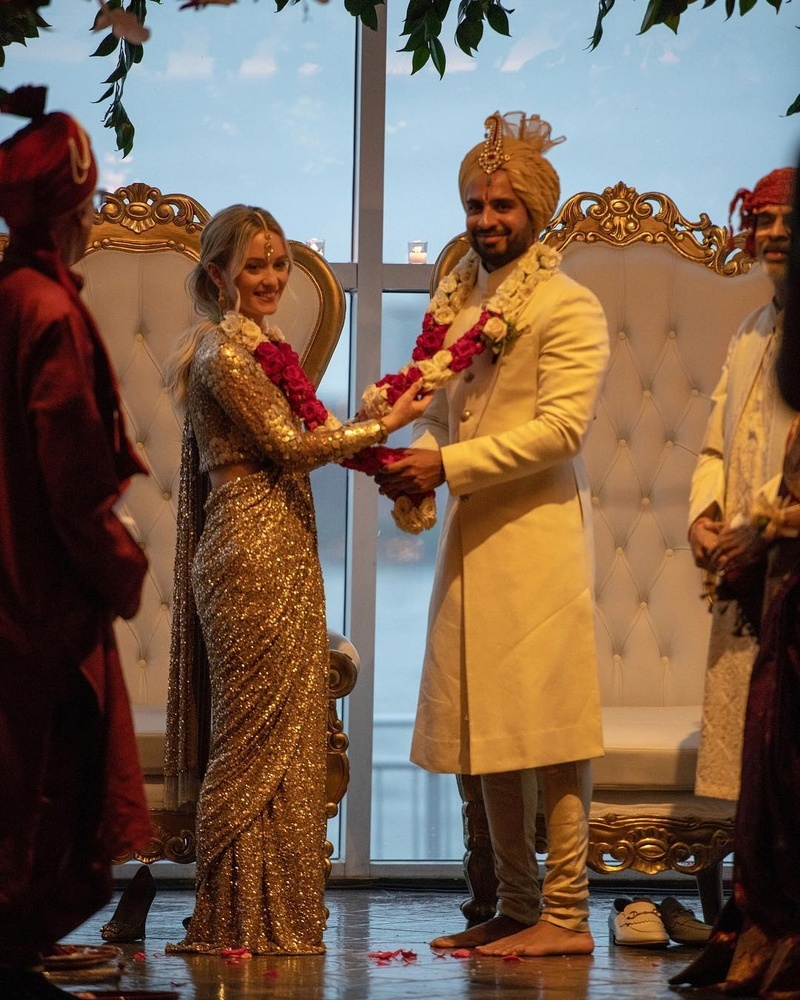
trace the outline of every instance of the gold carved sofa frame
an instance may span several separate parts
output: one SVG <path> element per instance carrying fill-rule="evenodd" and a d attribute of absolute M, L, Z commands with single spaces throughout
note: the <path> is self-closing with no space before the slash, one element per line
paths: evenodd
<path fill-rule="evenodd" d="M 729 340 L 746 314 L 770 299 L 771 285 L 739 247 L 729 248 L 726 232 L 703 215 L 697 223 L 688 221 L 668 196 L 652 192 L 641 194 L 621 182 L 599 194 L 584 191 L 567 200 L 543 236 L 543 241 L 563 254 L 562 270 L 596 292 L 606 312 L 611 343 L 610 363 L 584 453 L 592 492 L 596 569 L 596 628 L 606 756 L 594 762 L 594 791 L 590 817 L 589 866 L 598 873 L 614 874 L 626 869 L 648 874 L 671 870 L 696 875 L 707 920 L 714 917 L 721 902 L 721 860 L 732 851 L 734 803 L 697 797 L 693 793 L 710 619 L 686 537 L 690 480 Z M 465 831 L 465 873 L 471 895 L 461 908 L 470 921 L 485 919 L 494 912 L 496 883 L 479 777 L 459 776 Z M 451 269 L 468 247 L 463 235 L 446 246 L 435 265 L 433 281 Z"/>

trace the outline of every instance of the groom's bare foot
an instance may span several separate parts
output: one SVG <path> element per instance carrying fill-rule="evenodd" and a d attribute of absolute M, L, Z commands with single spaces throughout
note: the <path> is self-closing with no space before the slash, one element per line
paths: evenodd
<path fill-rule="evenodd" d="M 462 932 L 438 937 L 430 942 L 430 947 L 443 949 L 472 948 L 482 945 L 487 945 L 502 938 L 512 935 L 516 936 L 519 932 L 528 929 L 526 925 L 512 918 L 501 914 L 497 914 L 488 920 Z"/>
<path fill-rule="evenodd" d="M 572 955 L 591 954 L 594 949 L 594 943 L 591 933 L 574 931 L 556 925 L 546 920 L 540 920 L 537 924 L 510 935 L 476 947 L 478 954 L 497 956 L 514 955 L 534 957 L 557 955 Z"/>

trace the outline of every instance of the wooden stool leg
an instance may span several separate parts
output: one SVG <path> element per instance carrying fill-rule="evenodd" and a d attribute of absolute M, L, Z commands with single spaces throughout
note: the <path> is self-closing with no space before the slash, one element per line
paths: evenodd
<path fill-rule="evenodd" d="M 460 908 L 470 926 L 487 920 L 495 914 L 497 899 L 497 881 L 494 869 L 494 859 L 483 798 L 480 775 L 456 775 L 457 782 L 462 801 L 462 812 L 466 853 L 463 860 L 464 874 L 471 897 L 463 902 Z"/>
<path fill-rule="evenodd" d="M 722 907 L 723 901 L 722 870 L 722 861 L 697 871 L 696 877 L 702 908 L 704 921 L 710 924 L 714 923 Z"/>

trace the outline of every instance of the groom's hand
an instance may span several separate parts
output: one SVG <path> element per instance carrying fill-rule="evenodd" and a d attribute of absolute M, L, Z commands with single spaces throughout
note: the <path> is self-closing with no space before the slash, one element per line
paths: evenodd
<path fill-rule="evenodd" d="M 380 493 L 394 500 L 401 495 L 419 495 L 431 492 L 445 481 L 444 469 L 440 451 L 433 449 L 418 449 L 413 448 L 405 450 L 403 457 L 397 461 L 384 467 L 375 477 L 380 489 Z"/>

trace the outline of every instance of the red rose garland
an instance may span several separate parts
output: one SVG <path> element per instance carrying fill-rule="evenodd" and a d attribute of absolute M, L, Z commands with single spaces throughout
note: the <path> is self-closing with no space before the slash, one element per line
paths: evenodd
<path fill-rule="evenodd" d="M 303 371 L 298 354 L 287 341 L 266 340 L 259 343 L 253 353 L 265 374 L 285 396 L 294 415 L 302 421 L 307 430 L 312 432 L 326 423 L 332 415 L 318 397 L 314 386 Z M 454 372 L 460 372 L 469 367 L 474 357 L 485 350 L 487 344 L 481 339 L 483 327 L 491 314 L 485 310 L 476 324 L 449 348 L 453 358 L 449 368 Z M 373 476 L 385 466 L 403 458 L 405 449 L 377 445 L 364 449 L 341 463 L 344 467 Z M 430 313 L 426 313 L 423 322 L 422 332 L 418 338 L 412 356 L 412 361 L 419 362 L 429 358 L 442 348 L 449 324 L 437 324 Z M 402 372 L 385 376 L 375 385 L 388 387 L 387 401 L 392 407 L 397 399 L 422 377 L 420 369 L 413 365 Z M 417 508 L 425 497 L 434 495 L 430 493 L 409 498 Z"/>

